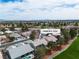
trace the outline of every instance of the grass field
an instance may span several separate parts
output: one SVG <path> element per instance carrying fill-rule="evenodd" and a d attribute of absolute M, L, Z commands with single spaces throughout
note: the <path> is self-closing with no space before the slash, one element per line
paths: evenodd
<path fill-rule="evenodd" d="M 79 37 L 78 37 L 67 50 L 63 52 L 59 55 L 52 59 L 79 59 Z"/>

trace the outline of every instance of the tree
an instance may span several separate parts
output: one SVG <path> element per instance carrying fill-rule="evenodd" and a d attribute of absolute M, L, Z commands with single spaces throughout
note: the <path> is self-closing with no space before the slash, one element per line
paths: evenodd
<path fill-rule="evenodd" d="M 7 37 L 9 40 L 9 42 L 13 42 L 15 39 L 15 37 L 11 37 L 7 35 Z"/>
<path fill-rule="evenodd" d="M 56 42 L 52 42 L 50 41 L 47 46 L 49 49 L 52 49 L 56 47 L 57 46 Z"/>
<path fill-rule="evenodd" d="M 30 39 L 33 40 L 35 39 L 36 32 L 35 31 L 31 31 L 33 32 L 30 34 Z"/>
<path fill-rule="evenodd" d="M 2 28 L 1 31 L 5 32 L 7 30 L 4 28 Z"/>
<path fill-rule="evenodd" d="M 51 27 L 53 26 L 52 23 L 49 23 L 48 26 Z"/>
<path fill-rule="evenodd" d="M 63 25 L 66 26 L 67 24 L 66 25 L 65 21 Z"/>
<path fill-rule="evenodd" d="M 53 23 L 53 25 L 55 28 L 59 26 L 58 25 L 57 23 Z"/>
<path fill-rule="evenodd" d="M 70 33 L 72 39 L 73 38 L 77 35 L 77 30 L 75 29 L 70 29 Z"/>
<path fill-rule="evenodd" d="M 22 31 L 28 31 L 28 29 L 27 25 L 22 25 Z"/>
<path fill-rule="evenodd" d="M 22 23 L 18 23 L 17 26 L 18 27 L 22 27 L 23 24 Z"/>
<path fill-rule="evenodd" d="M 63 36 L 58 36 L 57 39 L 58 37 L 57 44 L 61 46 L 63 43 L 64 45 L 65 40 Z"/>
<path fill-rule="evenodd" d="M 35 58 L 33 59 L 43 59 L 43 58 L 46 54 L 47 53 L 47 49 L 43 46 L 39 47 L 35 50 Z"/>
<path fill-rule="evenodd" d="M 65 29 L 61 29 L 61 32 L 64 37 L 65 41 L 65 43 L 69 43 L 67 42 L 71 39 L 70 38 L 69 30 Z"/>
<path fill-rule="evenodd" d="M 77 22 L 73 25 L 78 26 L 78 22 Z"/>
<path fill-rule="evenodd" d="M 15 25 L 13 23 L 11 28 L 10 26 L 10 30 L 14 31 Z"/>
<path fill-rule="evenodd" d="M 41 28 L 45 28 L 46 26 L 45 22 L 44 24 L 43 22 L 41 25 Z"/>

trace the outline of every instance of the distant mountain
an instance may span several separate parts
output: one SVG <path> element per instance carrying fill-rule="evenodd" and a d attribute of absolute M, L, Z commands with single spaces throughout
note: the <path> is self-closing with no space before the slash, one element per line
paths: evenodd
<path fill-rule="evenodd" d="M 6 20 L 0 19 L 0 23 L 25 23 L 29 22 L 27 23 L 34 22 L 32 23 L 39 22 L 51 22 L 49 23 L 54 22 L 79 22 L 79 19 L 75 19 L 69 20 L 71 19 L 67 20 Z"/>

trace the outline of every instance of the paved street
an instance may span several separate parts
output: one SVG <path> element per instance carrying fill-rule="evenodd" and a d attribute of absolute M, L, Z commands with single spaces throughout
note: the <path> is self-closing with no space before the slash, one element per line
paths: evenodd
<path fill-rule="evenodd" d="M 4 48 L 11 45 L 16 44 L 21 42 L 28 41 L 25 39 L 23 40 L 21 40 L 16 42 L 12 42 L 4 44 L 1 45 L 0 48 Z"/>

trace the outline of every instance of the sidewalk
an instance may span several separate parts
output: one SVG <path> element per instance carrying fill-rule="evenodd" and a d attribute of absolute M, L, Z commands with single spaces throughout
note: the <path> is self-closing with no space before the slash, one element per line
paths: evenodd
<path fill-rule="evenodd" d="M 0 50 L 0 59 L 3 59 L 2 52 Z"/>

